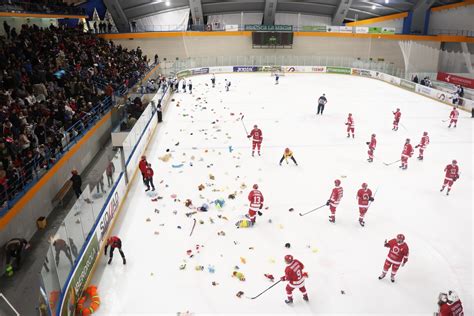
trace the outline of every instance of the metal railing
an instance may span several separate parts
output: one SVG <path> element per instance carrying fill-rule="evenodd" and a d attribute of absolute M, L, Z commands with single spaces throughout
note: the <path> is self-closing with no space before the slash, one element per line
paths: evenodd
<path fill-rule="evenodd" d="M 13 167 L 5 173 L 9 176 L 4 179 L 5 183 L 0 183 L 0 217 L 3 217 L 30 188 L 40 180 L 55 163 L 79 141 L 86 133 L 90 129 L 109 111 L 114 104 L 116 99 L 127 94 L 129 90 L 139 82 L 155 65 L 150 65 L 145 73 L 137 77 L 132 77 L 127 86 L 124 84 L 115 89 L 113 97 L 106 96 L 69 128 L 59 130 L 57 135 L 60 139 L 59 145 L 54 148 L 48 144 L 42 144 L 33 150 L 33 154 L 31 158 L 23 163 L 21 167 Z M 95 83 L 100 89 L 104 89 L 106 82 Z"/>
<path fill-rule="evenodd" d="M 5 12 L 20 12 L 31 13 L 54 14 L 79 15 L 86 15 L 85 10 L 79 7 L 73 6 L 64 5 L 60 5 L 40 3 L 35 3 L 34 1 L 28 2 L 13 0 L 0 0 L 0 11 Z"/>
<path fill-rule="evenodd" d="M 167 75 L 173 75 L 180 71 L 192 68 L 219 66 L 324 66 L 345 67 L 358 68 L 378 71 L 403 78 L 404 71 L 398 68 L 392 63 L 381 61 L 375 61 L 368 59 L 357 58 L 337 56 L 284 56 L 276 55 L 272 56 L 264 55 L 260 56 L 212 56 L 188 58 L 169 63 L 162 64 L 163 73 Z"/>
<path fill-rule="evenodd" d="M 474 37 L 474 30 L 470 30 L 460 29 L 462 30 L 456 29 L 430 29 L 429 32 L 430 35 L 452 35 L 463 36 Z"/>

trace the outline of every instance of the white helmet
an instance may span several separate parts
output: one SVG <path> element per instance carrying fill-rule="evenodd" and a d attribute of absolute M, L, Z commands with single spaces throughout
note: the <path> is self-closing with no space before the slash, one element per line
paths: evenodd
<path fill-rule="evenodd" d="M 459 298 L 458 294 L 454 291 L 450 291 L 452 290 L 448 291 L 448 295 L 447 296 L 448 302 L 453 303 L 459 300 Z"/>

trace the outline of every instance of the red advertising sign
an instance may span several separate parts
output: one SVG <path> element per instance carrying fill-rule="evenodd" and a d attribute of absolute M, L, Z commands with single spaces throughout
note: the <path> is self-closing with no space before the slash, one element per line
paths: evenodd
<path fill-rule="evenodd" d="M 437 76 L 437 80 L 446 82 L 457 85 L 460 85 L 467 88 L 474 88 L 474 79 L 467 78 L 459 76 L 441 72 L 438 72 Z"/>

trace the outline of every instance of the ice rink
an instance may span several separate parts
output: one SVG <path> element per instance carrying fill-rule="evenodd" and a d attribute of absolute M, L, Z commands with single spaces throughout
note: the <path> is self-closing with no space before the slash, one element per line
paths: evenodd
<path fill-rule="evenodd" d="M 210 75 L 193 77 L 193 94 L 175 94 L 147 150 L 147 157 L 155 171 L 155 186 L 161 199 L 155 202 L 147 195 L 139 173 L 135 176 L 112 233 L 122 239 L 128 265 L 123 265 L 117 250 L 110 266 L 103 254 L 90 284 L 98 285 L 102 303 L 95 315 L 153 315 L 188 311 L 194 314 L 259 314 L 430 315 L 437 310 L 437 298 L 440 291 L 457 290 L 467 315 L 473 315 L 473 202 L 473 122 L 467 113 L 461 111 L 457 128 L 447 129 L 450 107 L 422 96 L 373 79 L 343 75 L 321 74 L 286 74 L 277 86 L 270 74 L 217 74 L 217 87 L 210 87 Z M 309 275 L 306 284 L 310 300 L 304 303 L 300 292 L 294 291 L 294 305 L 288 306 L 284 303 L 286 282 L 282 282 L 255 300 L 245 298 L 256 295 L 272 284 L 263 274 L 284 275 L 286 253 L 303 262 Z M 410 253 L 408 263 L 399 270 L 394 284 L 387 278 L 378 281 L 388 251 L 383 240 L 394 238 L 399 233 L 405 234 Z M 258 184 L 265 198 L 264 213 L 253 228 L 236 229 L 235 225 L 248 211 L 247 196 L 254 182 Z M 416 146 L 424 131 L 428 131 L 431 140 L 422 162 L 417 160 L 417 149 L 406 170 L 398 169 L 398 163 L 388 166 L 382 163 L 399 160 L 406 137 Z M 337 210 L 335 224 L 328 222 L 329 208 L 325 207 L 304 217 L 297 215 L 326 203 L 336 179 L 342 180 L 344 196 Z M 367 214 L 365 227 L 359 226 L 356 193 L 363 181 L 377 194 Z M 263 131 L 262 157 L 251 157 L 251 146 L 240 120 L 242 114 L 248 131 L 256 123 Z M 444 178 L 444 167 L 456 158 L 460 169 L 460 179 L 456 181 L 449 196 L 439 192 Z M 373 163 L 367 163 L 367 143 L 372 133 L 376 133 L 378 142 Z M 355 117 L 356 139 L 346 138 L 345 121 L 349 112 Z M 191 199 L 194 205 L 210 204 L 209 211 L 186 216 L 192 210 L 184 205 L 185 199 Z M 292 150 L 299 166 L 278 163 L 286 146 Z M 324 92 L 329 100 L 323 116 L 316 116 L 317 99 Z M 401 125 L 397 132 L 392 131 L 393 111 L 398 107 L 402 110 Z M 245 277 L 245 282 L 231 276 L 237 265 Z M 219 210 L 212 201 L 223 198 L 226 204 Z M 232 82 L 229 93 L 224 90 L 224 78 Z M 194 232 L 190 237 L 193 218 L 198 219 Z M 168 153 L 172 154 L 169 161 L 159 160 Z M 244 291 L 242 298 L 235 297 L 238 291 Z M 236 199 L 227 198 L 236 191 Z M 196 270 L 196 266 L 204 266 L 204 271 Z M 206 187 L 201 191 L 197 190 L 200 184 Z M 291 249 L 283 247 L 288 241 Z"/>

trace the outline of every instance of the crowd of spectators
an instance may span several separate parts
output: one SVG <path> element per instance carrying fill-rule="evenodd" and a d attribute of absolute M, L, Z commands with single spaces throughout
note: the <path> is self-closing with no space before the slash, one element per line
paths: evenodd
<path fill-rule="evenodd" d="M 0 10 L 6 12 L 10 11 L 21 12 L 28 12 L 51 13 L 74 14 L 84 14 L 84 10 L 82 8 L 72 5 L 68 5 L 61 0 L 0 0 Z"/>
<path fill-rule="evenodd" d="M 47 168 L 62 154 L 70 140 L 91 126 L 106 109 L 106 105 L 118 91 L 131 86 L 148 70 L 147 59 L 140 50 L 128 50 L 91 34 L 82 33 L 81 26 L 75 28 L 53 27 L 41 29 L 36 26 L 23 25 L 15 34 L 10 33 L 0 39 L 0 207 L 5 206 L 5 202 L 12 199 L 37 175 L 37 171 Z"/>

